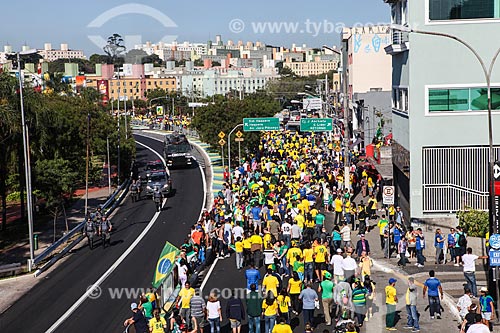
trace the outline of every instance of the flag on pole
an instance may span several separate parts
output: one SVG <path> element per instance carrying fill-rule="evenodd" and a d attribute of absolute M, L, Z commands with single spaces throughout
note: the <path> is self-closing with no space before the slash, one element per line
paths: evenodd
<path fill-rule="evenodd" d="M 175 266 L 175 258 L 180 254 L 180 250 L 167 241 L 162 251 L 157 263 L 154 275 L 152 284 L 154 288 L 158 288 L 165 278 L 168 276 Z"/>

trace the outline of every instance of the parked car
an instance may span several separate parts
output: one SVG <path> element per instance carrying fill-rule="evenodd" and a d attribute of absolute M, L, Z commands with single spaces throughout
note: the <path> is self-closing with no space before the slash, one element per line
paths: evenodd
<path fill-rule="evenodd" d="M 155 171 L 151 172 L 147 178 L 146 183 L 145 192 L 146 196 L 150 197 L 153 195 L 154 189 L 157 185 L 164 196 L 166 196 L 170 194 L 172 190 L 172 181 L 170 175 L 164 170 L 159 171 Z"/>

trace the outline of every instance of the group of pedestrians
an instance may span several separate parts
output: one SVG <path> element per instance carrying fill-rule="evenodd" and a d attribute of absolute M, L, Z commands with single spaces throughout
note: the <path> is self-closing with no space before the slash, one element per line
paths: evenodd
<path fill-rule="evenodd" d="M 89 248 L 92 250 L 94 247 L 97 237 L 101 237 L 101 242 L 104 248 L 111 244 L 111 232 L 113 227 L 111 223 L 107 217 L 103 212 L 100 205 L 94 213 L 88 212 L 85 218 L 85 223 L 83 229 L 84 234 L 87 239 Z"/>

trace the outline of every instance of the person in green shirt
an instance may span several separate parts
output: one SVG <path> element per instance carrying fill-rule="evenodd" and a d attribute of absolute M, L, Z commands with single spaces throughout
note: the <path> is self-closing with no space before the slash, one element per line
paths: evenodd
<path fill-rule="evenodd" d="M 322 213 L 318 213 L 315 218 L 315 237 L 317 237 L 321 234 L 324 223 L 325 217 Z"/>
<path fill-rule="evenodd" d="M 354 307 L 355 311 L 355 315 L 359 328 L 363 325 L 366 314 L 366 302 L 368 294 L 368 291 L 363 285 L 357 277 L 354 281 L 355 287 L 352 292 L 352 300 Z"/>
<path fill-rule="evenodd" d="M 334 284 L 331 280 L 332 276 L 330 272 L 324 272 L 324 280 L 319 284 L 318 290 L 321 294 L 323 308 L 326 325 L 329 326 L 331 325 L 331 314 L 333 307 L 333 294 Z"/>
<path fill-rule="evenodd" d="M 383 214 L 382 217 L 377 224 L 377 225 L 379 228 L 380 242 L 381 246 L 381 250 L 383 251 L 385 247 L 385 240 L 384 231 L 389 222 L 386 218 L 385 214 Z"/>
<path fill-rule="evenodd" d="M 251 284 L 250 287 L 251 292 L 247 295 L 246 304 L 248 319 L 249 332 L 253 333 L 257 332 L 258 333 L 260 332 L 260 324 L 262 308 L 262 299 L 257 291 L 257 287 L 255 284 Z"/>

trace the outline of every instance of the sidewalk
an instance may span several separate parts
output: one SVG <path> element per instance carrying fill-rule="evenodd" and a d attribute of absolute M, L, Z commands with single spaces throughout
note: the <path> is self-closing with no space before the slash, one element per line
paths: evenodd
<path fill-rule="evenodd" d="M 21 240 L 7 247 L 0 250 L 0 265 L 15 263 L 21 263 L 25 268 L 29 254 L 29 238 L 26 237 Z M 38 248 L 35 252 L 35 256 L 39 254 L 52 244 L 54 239 L 54 227 L 51 221 L 42 226 L 35 225 L 34 235 L 38 235 Z M 71 207 L 66 210 L 69 230 L 83 221 L 85 210 L 85 196 L 81 196 Z M 104 203 L 108 197 L 108 187 L 103 188 L 96 188 L 89 191 L 88 204 L 89 210 L 94 210 L 99 205 Z M 56 240 L 60 238 L 66 230 L 64 218 L 61 213 L 57 221 L 56 228 Z"/>

